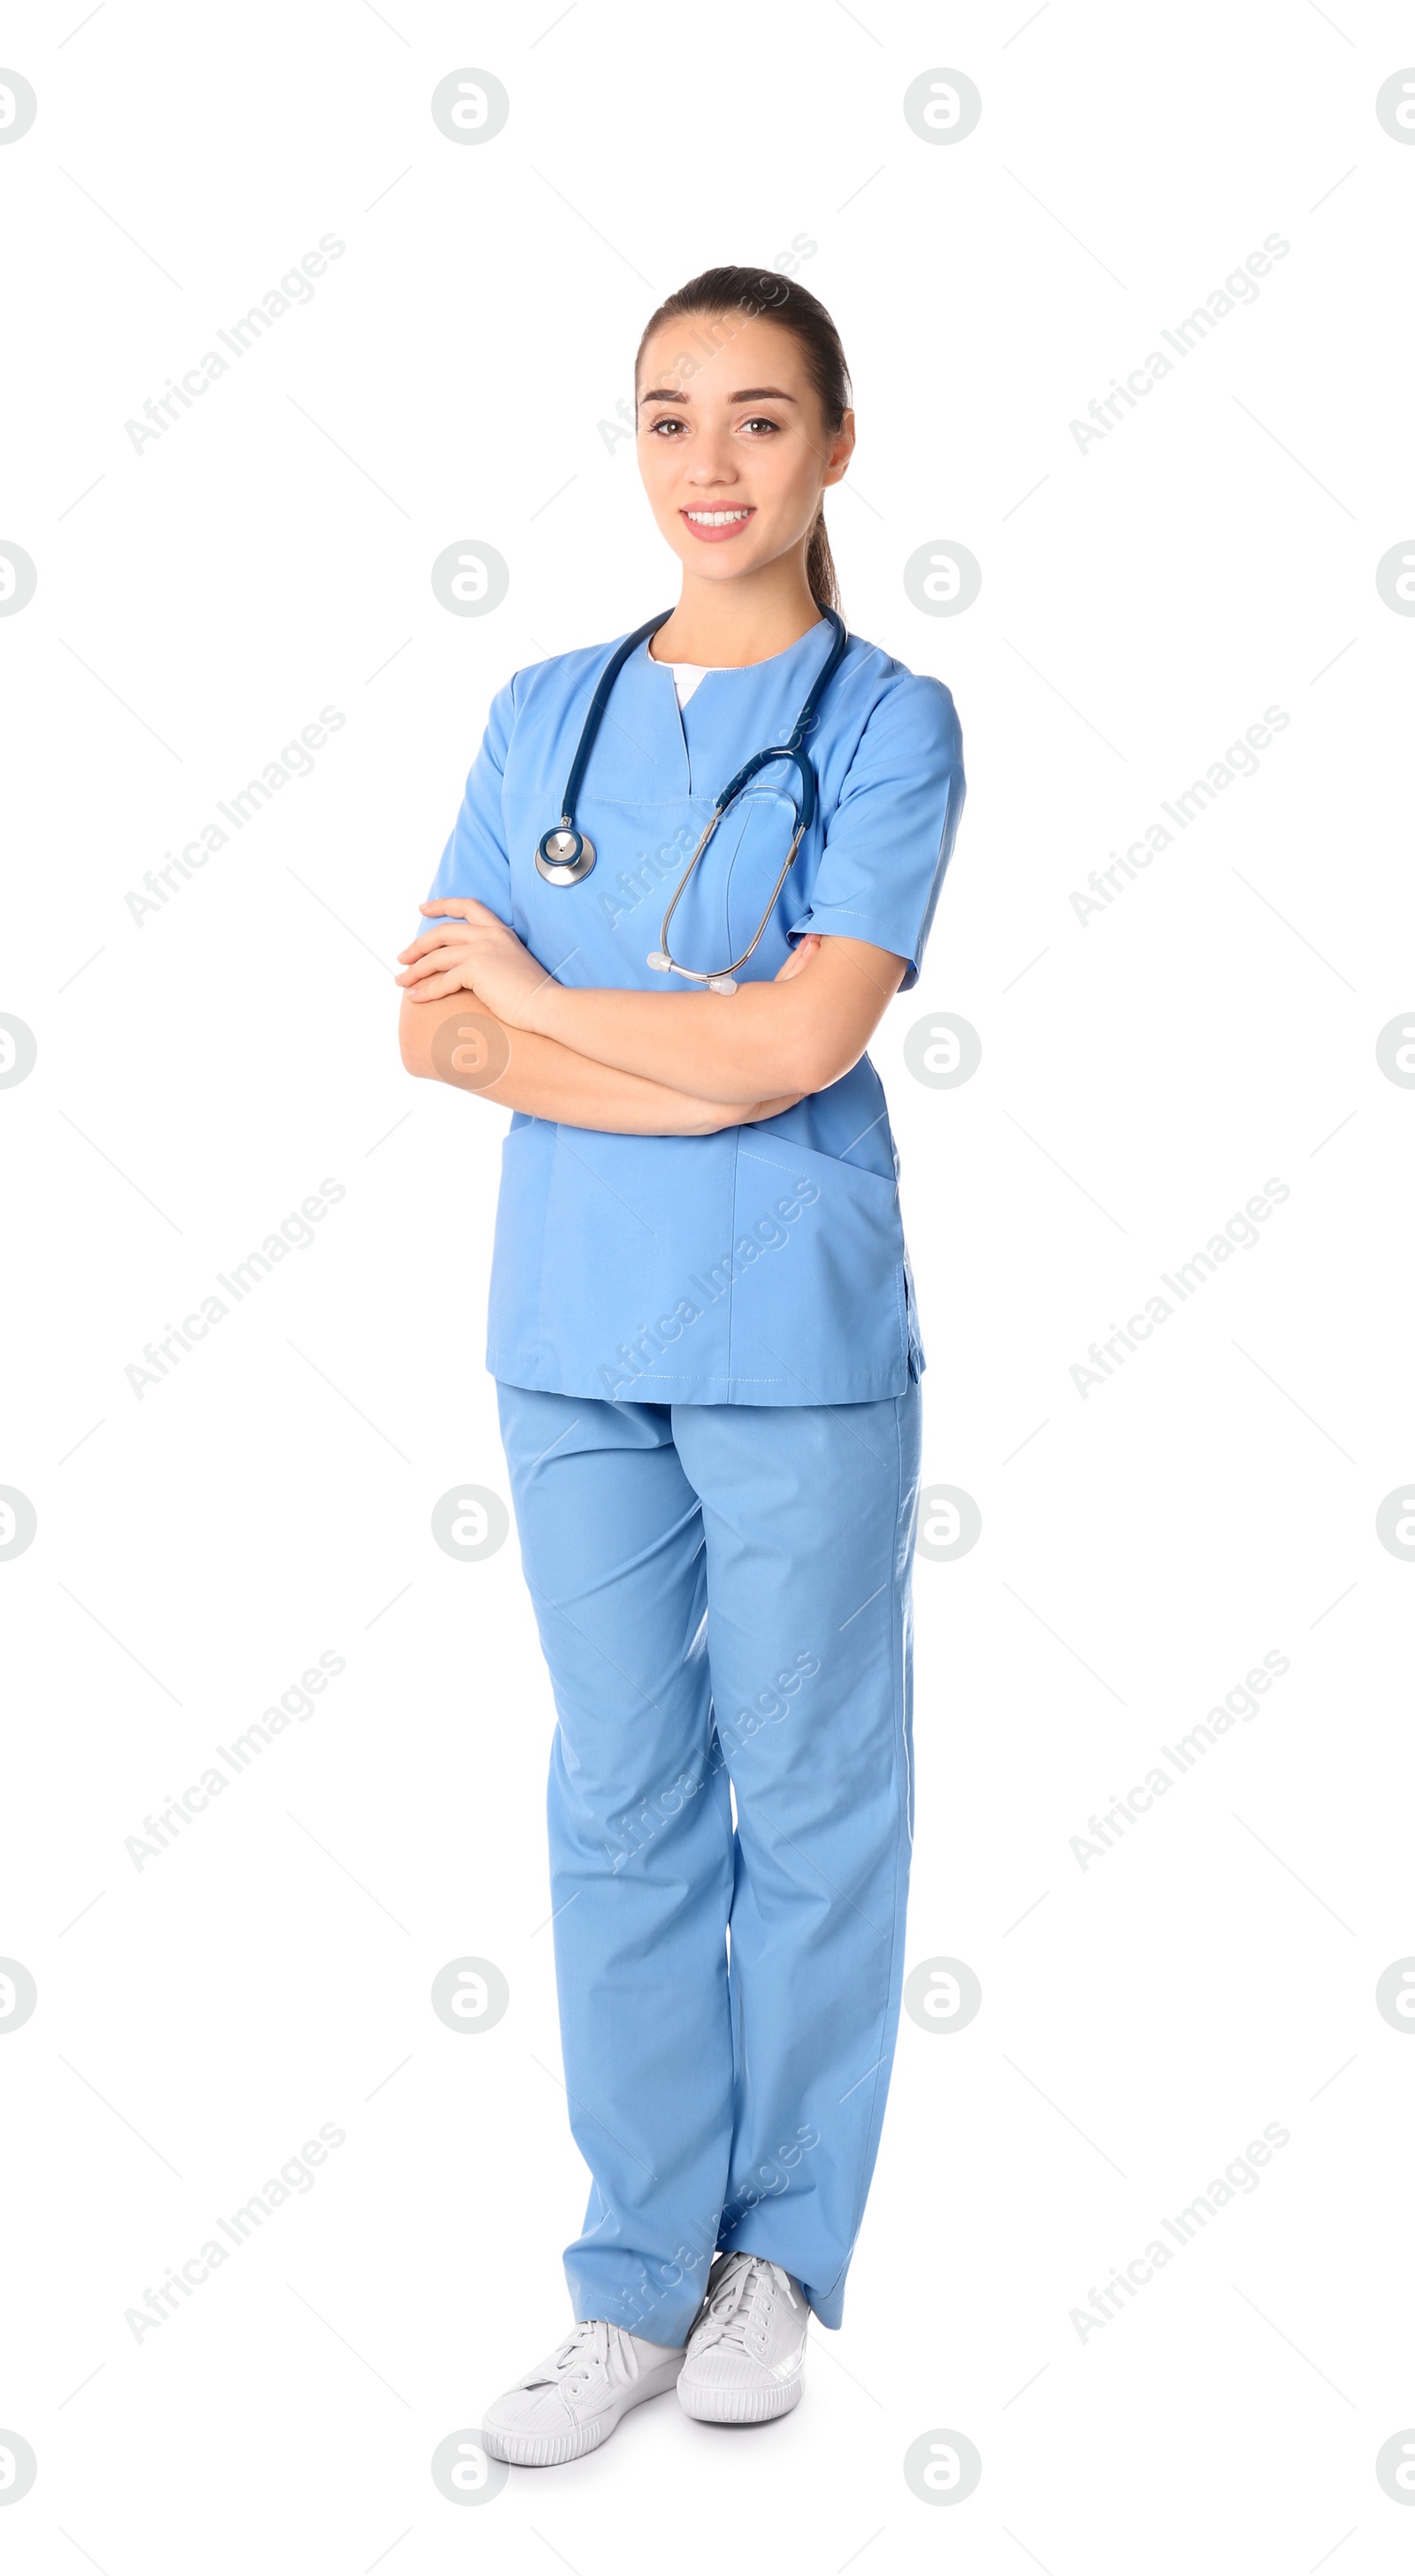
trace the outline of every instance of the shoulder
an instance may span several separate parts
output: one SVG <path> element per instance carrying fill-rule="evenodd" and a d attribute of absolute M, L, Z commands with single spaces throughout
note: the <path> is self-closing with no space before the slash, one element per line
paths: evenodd
<path fill-rule="evenodd" d="M 585 709 L 595 684 L 618 643 L 627 639 L 619 637 L 602 644 L 579 648 L 518 668 L 490 700 L 484 746 L 499 768 L 505 770 L 517 732 L 521 730 L 523 744 L 531 744 L 548 728 L 554 729 L 577 710 Z"/>
<path fill-rule="evenodd" d="M 884 649 L 852 634 L 840 674 L 841 714 L 848 712 L 856 743 L 852 771 L 869 769 L 879 762 L 893 763 L 902 756 L 952 767 L 962 766 L 962 731 L 951 690 L 934 675 L 914 672 Z"/>
<path fill-rule="evenodd" d="M 631 629 L 602 643 L 576 648 L 516 670 L 500 695 L 514 717 L 564 704 L 591 689 L 618 646 L 635 630 Z"/>

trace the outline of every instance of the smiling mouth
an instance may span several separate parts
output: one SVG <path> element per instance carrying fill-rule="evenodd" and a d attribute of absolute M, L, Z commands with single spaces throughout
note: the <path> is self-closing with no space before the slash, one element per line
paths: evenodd
<path fill-rule="evenodd" d="M 708 509 L 684 508 L 679 515 L 698 538 L 710 541 L 720 541 L 733 535 L 746 525 L 754 514 L 754 505 Z"/>

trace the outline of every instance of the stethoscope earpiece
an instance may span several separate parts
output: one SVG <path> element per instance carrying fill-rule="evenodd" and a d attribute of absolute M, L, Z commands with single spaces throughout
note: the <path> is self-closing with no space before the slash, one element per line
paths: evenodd
<path fill-rule="evenodd" d="M 705 985 L 706 989 L 725 996 L 735 993 L 737 986 L 736 978 L 729 973 L 701 976 L 677 964 L 670 955 L 660 949 L 649 953 L 645 962 L 652 971 L 663 973 L 677 972 Z"/>

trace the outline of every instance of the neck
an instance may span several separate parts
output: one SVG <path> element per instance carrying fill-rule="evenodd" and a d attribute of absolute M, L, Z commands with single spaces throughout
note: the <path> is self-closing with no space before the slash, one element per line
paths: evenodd
<path fill-rule="evenodd" d="M 789 648 L 820 621 L 822 613 L 806 581 L 803 547 L 754 573 L 723 581 L 707 579 L 685 570 L 679 604 L 650 643 L 654 659 L 735 668 L 765 660 Z"/>

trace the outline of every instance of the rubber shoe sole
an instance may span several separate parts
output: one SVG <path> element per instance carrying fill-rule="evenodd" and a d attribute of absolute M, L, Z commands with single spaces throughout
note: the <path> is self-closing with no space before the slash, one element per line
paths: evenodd
<path fill-rule="evenodd" d="M 615 2401 L 586 2423 L 557 2434 L 526 2433 L 482 2423 L 482 2444 L 489 2456 L 510 2464 L 534 2468 L 565 2464 L 588 2454 L 608 2439 L 628 2410 L 668 2392 L 676 2383 L 683 2365 L 680 2359 L 647 2371 L 616 2393 Z"/>
<path fill-rule="evenodd" d="M 803 2394 L 803 2374 L 798 2372 L 792 2380 L 764 2388 L 721 2387 L 703 2388 L 679 2378 L 677 2395 L 684 2410 L 693 2420 L 726 2424 L 749 2424 L 775 2419 L 794 2409 Z"/>

